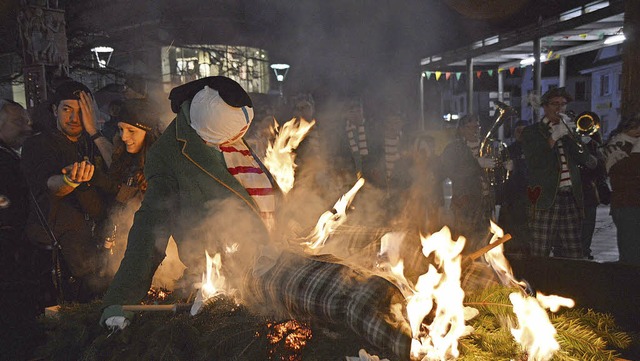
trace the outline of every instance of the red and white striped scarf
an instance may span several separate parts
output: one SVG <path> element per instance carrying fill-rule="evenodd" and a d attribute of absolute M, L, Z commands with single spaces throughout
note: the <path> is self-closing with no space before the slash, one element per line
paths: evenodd
<path fill-rule="evenodd" d="M 234 176 L 247 191 L 258 207 L 263 220 L 270 230 L 273 223 L 275 208 L 275 199 L 272 185 L 267 175 L 264 173 L 246 145 L 241 140 L 232 144 L 219 147 L 224 157 L 228 171 Z"/>

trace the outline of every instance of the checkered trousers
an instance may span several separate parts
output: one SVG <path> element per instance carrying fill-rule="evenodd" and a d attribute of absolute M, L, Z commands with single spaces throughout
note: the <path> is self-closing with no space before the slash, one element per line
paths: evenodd
<path fill-rule="evenodd" d="M 393 325 L 387 320 L 392 302 L 400 302 L 402 298 L 397 288 L 384 279 L 334 262 L 336 260 L 325 257 L 311 258 L 291 253 L 284 253 L 273 268 L 260 277 L 252 277 L 248 279 L 247 290 L 254 302 L 283 308 L 292 317 L 313 319 L 345 325 L 384 352 L 389 352 L 403 360 L 408 360 L 411 340 L 409 326 L 405 321 Z"/>
<path fill-rule="evenodd" d="M 535 209 L 530 209 L 530 227 L 532 234 L 531 255 L 539 257 L 548 257 L 552 249 L 555 257 L 571 258 L 578 259 L 583 257 L 581 241 L 581 232 L 583 215 L 581 210 L 578 206 L 571 192 L 559 192 L 556 196 L 555 203 L 548 209 L 543 210 Z"/>

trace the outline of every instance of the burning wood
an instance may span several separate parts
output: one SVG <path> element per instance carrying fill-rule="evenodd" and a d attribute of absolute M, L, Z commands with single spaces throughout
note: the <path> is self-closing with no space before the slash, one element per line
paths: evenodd
<path fill-rule="evenodd" d="M 220 254 L 216 253 L 214 257 L 209 256 L 208 252 L 205 250 L 206 260 L 206 268 L 202 278 L 202 283 L 196 285 L 199 289 L 192 307 L 191 310 L 191 315 L 196 315 L 204 304 L 215 297 L 226 293 L 225 277 L 221 273 L 222 262 Z"/>
<path fill-rule="evenodd" d="M 306 324 L 293 320 L 289 320 L 278 323 L 271 323 L 267 324 L 268 332 L 266 336 L 268 341 L 271 346 L 269 350 L 269 360 L 294 361 L 302 361 L 302 350 L 306 347 L 308 342 L 312 337 L 312 331 Z"/>

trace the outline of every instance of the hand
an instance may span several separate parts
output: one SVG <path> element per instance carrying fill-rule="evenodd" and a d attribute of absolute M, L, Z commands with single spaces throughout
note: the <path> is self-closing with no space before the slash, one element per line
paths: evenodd
<path fill-rule="evenodd" d="M 488 169 L 492 169 L 495 168 L 496 164 L 495 160 L 491 158 L 485 157 L 479 157 L 481 158 L 477 158 L 477 160 L 479 164 L 482 168 Z"/>
<path fill-rule="evenodd" d="M 80 98 L 79 103 L 82 115 L 81 118 L 85 131 L 91 136 L 97 133 L 98 129 L 97 130 L 96 120 L 98 112 L 97 111 L 97 106 L 93 97 L 89 94 L 85 92 L 80 92 Z"/>
<path fill-rule="evenodd" d="M 555 141 L 556 141 L 564 136 L 569 134 L 569 130 L 564 124 L 560 123 L 556 124 L 551 126 L 552 133 L 551 134 L 551 138 Z"/>
<path fill-rule="evenodd" d="M 66 175 L 71 182 L 78 183 L 86 182 L 90 181 L 94 173 L 95 166 L 88 161 L 89 160 L 85 160 L 81 162 L 75 162 L 72 164 L 67 166 L 61 170 L 62 174 Z"/>
<path fill-rule="evenodd" d="M 511 159 L 504 163 L 504 168 L 508 171 L 510 172 L 513 171 L 514 167 L 514 163 Z"/>

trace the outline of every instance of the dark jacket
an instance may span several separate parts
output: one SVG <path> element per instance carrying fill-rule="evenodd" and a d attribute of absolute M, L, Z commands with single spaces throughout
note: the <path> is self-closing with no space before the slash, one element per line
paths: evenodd
<path fill-rule="evenodd" d="M 523 149 L 529 173 L 529 184 L 528 189 L 530 202 L 536 209 L 543 210 L 550 208 L 555 201 L 560 179 L 561 164 L 556 144 L 553 148 L 549 147 L 548 140 L 550 136 L 549 126 L 542 121 L 525 128 L 522 133 L 523 141 Z M 590 156 L 587 152 L 580 153 L 577 144 L 567 136 L 561 138 L 567 159 L 572 185 L 572 192 L 579 208 L 583 208 L 583 196 L 578 165 L 587 163 Z"/>
<path fill-rule="evenodd" d="M 260 246 L 267 243 L 267 231 L 260 217 L 257 206 L 246 190 L 227 169 L 223 154 L 215 148 L 207 146 L 190 125 L 190 101 L 185 101 L 176 118 L 149 150 L 144 170 L 148 185 L 142 205 L 135 215 L 134 223 L 130 231 L 125 256 L 115 277 L 104 299 L 104 306 L 137 303 L 145 296 L 155 271 L 162 259 L 170 236 L 176 241 L 181 261 L 188 267 L 184 274 L 202 274 L 206 249 L 211 254 L 222 251 L 227 243 L 239 242 L 243 261 L 251 259 L 260 251 Z M 262 164 L 258 161 L 265 174 L 270 174 Z"/>

